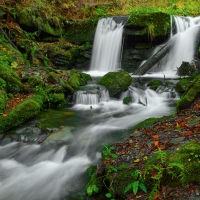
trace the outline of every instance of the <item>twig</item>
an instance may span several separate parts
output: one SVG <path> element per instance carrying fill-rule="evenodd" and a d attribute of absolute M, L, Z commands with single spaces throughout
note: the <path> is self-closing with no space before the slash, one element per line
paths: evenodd
<path fill-rule="evenodd" d="M 19 51 L 17 47 L 15 45 L 10 39 L 7 35 L 5 31 L 0 27 L 0 30 L 2 33 L 8 40 L 15 49 Z"/>

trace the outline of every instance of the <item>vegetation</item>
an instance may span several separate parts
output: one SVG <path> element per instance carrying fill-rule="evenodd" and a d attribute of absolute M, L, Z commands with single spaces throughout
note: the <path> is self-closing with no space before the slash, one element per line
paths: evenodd
<path fill-rule="evenodd" d="M 111 97 L 116 95 L 124 91 L 131 85 L 132 81 L 132 77 L 130 76 L 128 72 L 109 72 L 102 77 L 101 77 L 98 83 L 105 86 L 108 90 Z"/>

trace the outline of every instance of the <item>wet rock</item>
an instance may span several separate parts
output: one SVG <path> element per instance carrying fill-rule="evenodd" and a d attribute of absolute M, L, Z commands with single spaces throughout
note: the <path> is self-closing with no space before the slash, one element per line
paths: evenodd
<path fill-rule="evenodd" d="M 170 143 L 173 144 L 178 144 L 182 143 L 185 139 L 185 137 L 179 137 L 171 139 Z"/>
<path fill-rule="evenodd" d="M 115 96 L 124 91 L 130 86 L 132 82 L 132 78 L 129 74 L 128 72 L 123 71 L 121 72 L 110 72 L 106 74 L 102 77 L 100 79 L 98 83 L 105 86 L 108 90 L 111 97 Z"/>

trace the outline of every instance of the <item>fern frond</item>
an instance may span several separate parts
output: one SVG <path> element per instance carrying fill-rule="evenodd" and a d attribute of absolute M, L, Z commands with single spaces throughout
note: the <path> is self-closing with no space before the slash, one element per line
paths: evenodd
<path fill-rule="evenodd" d="M 136 195 L 138 191 L 139 185 L 139 181 L 135 181 L 134 183 L 133 181 L 133 193 Z"/>
<path fill-rule="evenodd" d="M 139 185 L 140 189 L 141 189 L 146 193 L 147 193 L 147 189 L 144 183 L 140 182 Z"/>

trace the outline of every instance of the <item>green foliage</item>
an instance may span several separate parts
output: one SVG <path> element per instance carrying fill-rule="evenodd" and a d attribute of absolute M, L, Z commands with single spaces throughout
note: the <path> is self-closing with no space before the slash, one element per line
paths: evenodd
<path fill-rule="evenodd" d="M 88 187 L 87 188 L 87 192 L 88 196 L 90 196 L 94 194 L 99 192 L 99 188 L 97 187 L 95 186 L 97 185 L 93 185 Z"/>
<path fill-rule="evenodd" d="M 152 181 L 153 181 L 153 186 L 152 186 L 151 187 L 151 191 L 149 195 L 149 199 L 153 199 L 155 195 L 159 193 L 159 189 L 163 183 L 164 184 L 173 185 L 174 183 L 179 184 L 183 184 L 185 183 L 187 171 L 185 166 L 180 162 L 179 163 L 177 159 L 174 163 L 169 157 L 169 154 L 165 151 L 158 149 L 150 159 L 146 162 L 144 170 L 144 177 L 146 177 L 147 181 L 148 182 L 152 185 Z"/>
<path fill-rule="evenodd" d="M 115 159 L 119 157 L 115 154 L 111 152 L 113 151 L 111 150 L 114 150 L 114 148 L 115 147 L 111 146 L 109 148 L 107 143 L 103 143 L 103 145 L 105 148 L 102 152 L 102 157 L 106 160 L 110 159 L 111 158 L 115 158 Z M 114 172 L 116 170 L 115 168 Z"/>
<path fill-rule="evenodd" d="M 131 176 L 132 176 L 134 181 L 127 185 L 124 191 L 124 193 L 126 193 L 130 190 L 132 189 L 133 193 L 136 195 L 139 189 L 139 188 L 143 190 L 146 194 L 147 190 L 146 187 L 144 183 L 144 179 L 141 177 L 141 173 L 137 168 L 132 174 L 131 172 Z"/>

